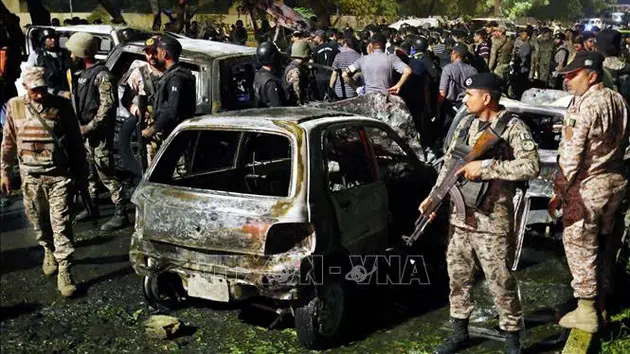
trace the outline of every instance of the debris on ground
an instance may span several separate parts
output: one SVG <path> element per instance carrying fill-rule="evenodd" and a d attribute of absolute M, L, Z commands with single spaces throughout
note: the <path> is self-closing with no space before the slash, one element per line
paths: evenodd
<path fill-rule="evenodd" d="M 153 315 L 143 323 L 145 329 L 148 336 L 157 339 L 164 339 L 173 338 L 180 330 L 182 326 L 180 319 L 171 316 L 161 315 Z"/>

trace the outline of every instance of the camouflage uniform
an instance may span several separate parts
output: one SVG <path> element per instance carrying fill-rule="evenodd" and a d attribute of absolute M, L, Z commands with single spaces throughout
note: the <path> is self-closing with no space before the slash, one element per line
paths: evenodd
<path fill-rule="evenodd" d="M 147 97 L 147 102 L 152 102 L 152 98 L 150 98 L 145 87 L 144 77 L 150 77 L 155 84 L 153 90 L 157 90 L 157 82 L 164 74 L 164 73 L 153 67 L 148 63 L 143 61 L 135 61 L 130 68 L 131 71 L 126 83 L 137 96 L 143 96 Z M 163 139 L 163 133 L 157 132 L 146 145 L 147 164 L 150 164 L 156 154 Z M 148 111 L 146 112 L 142 126 L 146 127 L 151 126 L 154 122 L 152 107 L 149 107 Z"/>
<path fill-rule="evenodd" d="M 500 326 L 504 331 L 519 331 L 522 314 L 521 305 L 516 293 L 516 281 L 508 267 L 512 257 L 513 217 L 514 213 L 513 198 L 515 194 L 516 181 L 525 181 L 536 177 L 540 169 L 540 161 L 536 145 L 533 141 L 528 126 L 519 119 L 512 118 L 503 133 L 501 142 L 497 145 L 493 159 L 483 160 L 481 180 L 491 182 L 479 208 L 467 207 L 465 222 L 459 220 L 454 210 L 450 219 L 454 231 L 448 245 L 447 254 L 447 263 L 450 282 L 450 307 L 451 318 L 468 319 L 473 309 L 473 301 L 470 292 L 474 279 L 474 272 L 478 261 L 485 275 L 500 316 Z M 468 143 L 472 147 L 482 133 L 481 122 L 476 118 L 469 128 Z M 447 169 L 443 168 L 435 185 L 441 184 Z M 453 143 L 445 158 L 445 167 L 450 164 L 450 155 Z M 504 111 L 490 123 L 493 128 L 500 116 L 507 113 Z M 457 132 L 464 128 L 466 118 L 458 125 Z"/>
<path fill-rule="evenodd" d="M 612 237 L 614 228 L 614 216 L 624 196 L 627 183 L 623 173 L 623 159 L 625 150 L 628 145 L 628 108 L 622 96 L 600 84 L 593 85 L 584 95 L 575 98 L 564 121 L 563 134 L 559 149 L 559 170 L 555 177 L 554 191 L 563 203 L 563 240 L 568 263 L 573 277 L 572 285 L 575 297 L 581 299 L 594 299 L 600 292 L 605 293 L 608 287 L 611 263 L 614 257 L 610 252 L 618 241 Z M 602 252 L 608 255 L 602 257 Z"/>
<path fill-rule="evenodd" d="M 284 82 L 291 96 L 291 100 L 300 105 L 304 104 L 311 100 L 311 94 L 308 68 L 302 63 L 298 63 L 294 60 L 286 67 L 284 75 Z"/>
<path fill-rule="evenodd" d="M 87 150 L 87 154 L 88 160 L 91 166 L 89 170 L 89 185 L 88 189 L 91 196 L 96 199 L 97 193 L 97 186 L 99 178 L 111 194 L 111 200 L 116 205 L 124 204 L 124 192 L 121 184 L 117 177 L 113 157 L 113 133 L 116 105 L 115 93 L 113 88 L 111 74 L 105 71 L 98 73 L 94 82 L 97 87 L 99 95 L 99 103 L 98 110 L 93 119 L 86 124 L 88 131 L 85 145 Z"/>
<path fill-rule="evenodd" d="M 489 62 L 489 70 L 503 79 L 506 80 L 510 71 L 510 63 L 512 59 L 512 54 L 514 46 L 514 42 L 508 37 L 503 36 L 500 38 L 494 38 L 493 37 Z"/>
<path fill-rule="evenodd" d="M 544 38 L 539 38 L 535 44 L 535 49 L 532 72 L 537 75 L 537 80 L 540 85 L 546 87 L 551 77 L 551 65 L 556 49 L 553 38 L 546 39 Z"/>
<path fill-rule="evenodd" d="M 72 226 L 70 216 L 72 200 L 72 180 L 69 165 L 80 166 L 85 159 L 84 151 L 80 147 L 82 141 L 75 115 L 70 104 L 66 99 L 51 96 L 44 105 L 31 100 L 28 96 L 12 98 L 7 105 L 6 123 L 3 129 L 3 134 L 1 164 L 2 178 L 7 178 L 18 157 L 22 181 L 22 187 L 25 211 L 28 218 L 33 225 L 37 241 L 48 252 L 52 252 L 56 261 L 61 262 L 67 260 L 74 251 Z M 44 120 L 58 137 L 64 136 L 65 145 L 77 147 L 68 149 L 68 158 L 57 146 L 54 139 L 42 125 L 36 116 L 37 113 Z"/>

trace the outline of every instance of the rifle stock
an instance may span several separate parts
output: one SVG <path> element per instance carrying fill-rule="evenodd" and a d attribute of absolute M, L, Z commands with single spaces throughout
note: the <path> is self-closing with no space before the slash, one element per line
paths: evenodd
<path fill-rule="evenodd" d="M 415 224 L 414 232 L 409 236 L 403 235 L 402 239 L 407 246 L 410 246 L 422 236 L 431 221 L 429 216 L 438 210 L 447 195 L 451 194 L 451 199 L 455 204 L 458 216 L 461 220 L 465 218 L 465 206 L 461 193 L 456 185 L 459 178 L 458 170 L 468 163 L 479 159 L 494 147 L 499 142 L 500 137 L 492 128 L 488 127 L 483 131 L 481 135 L 476 141 L 474 146 L 471 149 L 458 143 L 451 149 L 451 157 L 449 166 L 444 166 L 447 170 L 445 176 L 441 182 L 428 197 L 429 203 L 424 213 L 420 215 Z"/>

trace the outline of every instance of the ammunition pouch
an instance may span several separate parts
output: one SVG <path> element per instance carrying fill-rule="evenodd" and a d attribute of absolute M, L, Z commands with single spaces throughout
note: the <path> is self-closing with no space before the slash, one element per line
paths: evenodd
<path fill-rule="evenodd" d="M 467 180 L 458 186 L 461 192 L 464 200 L 464 204 L 468 207 L 473 208 L 479 208 L 483 202 L 486 193 L 487 193 L 489 186 L 489 181 L 476 182 L 478 181 L 467 181 Z"/>

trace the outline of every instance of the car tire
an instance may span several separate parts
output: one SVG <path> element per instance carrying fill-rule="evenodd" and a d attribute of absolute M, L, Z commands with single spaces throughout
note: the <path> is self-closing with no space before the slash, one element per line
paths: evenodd
<path fill-rule="evenodd" d="M 124 168 L 132 173 L 135 177 L 142 177 L 143 172 L 141 163 L 137 155 L 137 150 L 138 140 L 136 132 L 137 124 L 137 117 L 131 116 L 122 122 L 119 133 L 118 140 L 118 153 L 120 157 L 120 160 Z"/>
<path fill-rule="evenodd" d="M 170 272 L 164 272 L 156 274 L 152 274 L 143 278 L 143 294 L 150 308 L 158 312 L 168 312 L 182 307 L 186 299 L 186 293 L 183 287 L 182 280 L 178 274 Z"/>
<path fill-rule="evenodd" d="M 342 333 L 347 311 L 349 293 L 347 284 L 342 280 L 335 279 L 329 281 L 313 290 L 307 298 L 302 301 L 300 305 L 293 307 L 296 329 L 299 343 L 304 347 L 310 349 L 324 349 L 334 345 L 338 342 Z"/>

